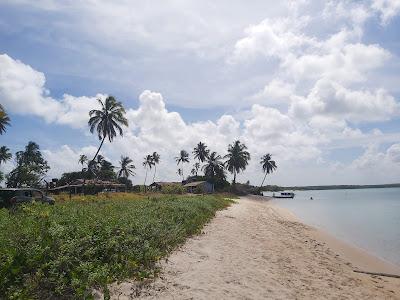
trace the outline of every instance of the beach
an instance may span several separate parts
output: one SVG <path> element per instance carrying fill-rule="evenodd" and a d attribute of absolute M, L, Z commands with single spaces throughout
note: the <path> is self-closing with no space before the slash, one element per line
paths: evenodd
<path fill-rule="evenodd" d="M 336 239 L 326 233 L 301 223 L 293 214 L 262 197 L 242 197 L 227 209 L 218 212 L 213 220 L 205 226 L 202 233 L 191 238 L 165 260 L 160 263 L 161 273 L 157 279 L 139 283 L 134 281 L 111 284 L 110 289 L 112 299 L 256 299 L 400 299 L 400 278 L 395 278 L 357 273 L 353 270 L 396 274 L 400 275 L 400 269 L 357 248 Z"/>

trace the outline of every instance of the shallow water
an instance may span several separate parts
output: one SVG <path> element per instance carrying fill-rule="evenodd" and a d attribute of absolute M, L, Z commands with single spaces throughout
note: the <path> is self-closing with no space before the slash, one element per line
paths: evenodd
<path fill-rule="evenodd" d="M 283 207 L 287 208 L 307 224 L 320 228 L 330 233 L 338 238 L 351 243 L 377 256 L 400 266 L 400 188 L 384 188 L 380 189 L 360 189 L 338 190 L 310 191 L 295 191 L 295 199 L 274 199 L 273 201 Z M 271 193 L 265 193 L 265 195 L 271 195 Z M 311 196 L 314 200 L 309 200 Z"/>

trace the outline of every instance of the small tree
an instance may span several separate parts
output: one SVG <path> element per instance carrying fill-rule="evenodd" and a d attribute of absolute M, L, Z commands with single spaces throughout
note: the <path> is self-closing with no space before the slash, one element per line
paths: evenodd
<path fill-rule="evenodd" d="M 8 187 L 21 187 L 25 185 L 30 186 L 37 186 L 50 168 L 47 163 L 44 159 L 37 144 L 33 142 L 29 142 L 24 151 L 18 151 L 15 156 L 16 168 L 9 173 L 7 177 L 7 183 L 6 183 Z"/>

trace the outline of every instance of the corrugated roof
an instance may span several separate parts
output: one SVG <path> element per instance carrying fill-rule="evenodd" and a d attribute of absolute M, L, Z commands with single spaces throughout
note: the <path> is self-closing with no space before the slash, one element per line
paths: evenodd
<path fill-rule="evenodd" d="M 207 181 L 195 181 L 197 182 L 193 182 L 185 184 L 184 187 L 195 187 L 200 185 L 201 184 L 205 183 Z"/>

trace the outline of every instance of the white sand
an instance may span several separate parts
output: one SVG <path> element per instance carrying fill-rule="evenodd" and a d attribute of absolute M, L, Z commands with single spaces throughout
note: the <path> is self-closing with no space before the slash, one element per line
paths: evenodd
<path fill-rule="evenodd" d="M 346 246 L 314 229 L 299 222 L 285 210 L 257 197 L 244 197 L 226 210 L 218 212 L 216 216 L 204 229 L 204 234 L 192 238 L 170 256 L 168 260 L 161 263 L 163 271 L 158 279 L 140 287 L 134 281 L 111 285 L 112 299 L 131 299 L 137 296 L 141 299 L 400 299 L 400 279 L 366 275 L 354 273 L 353 268 L 372 268 L 376 271 L 398 272 L 394 267 L 383 264 L 378 260 L 352 247 Z M 354 258 L 355 267 L 349 263 L 348 258 Z"/>

